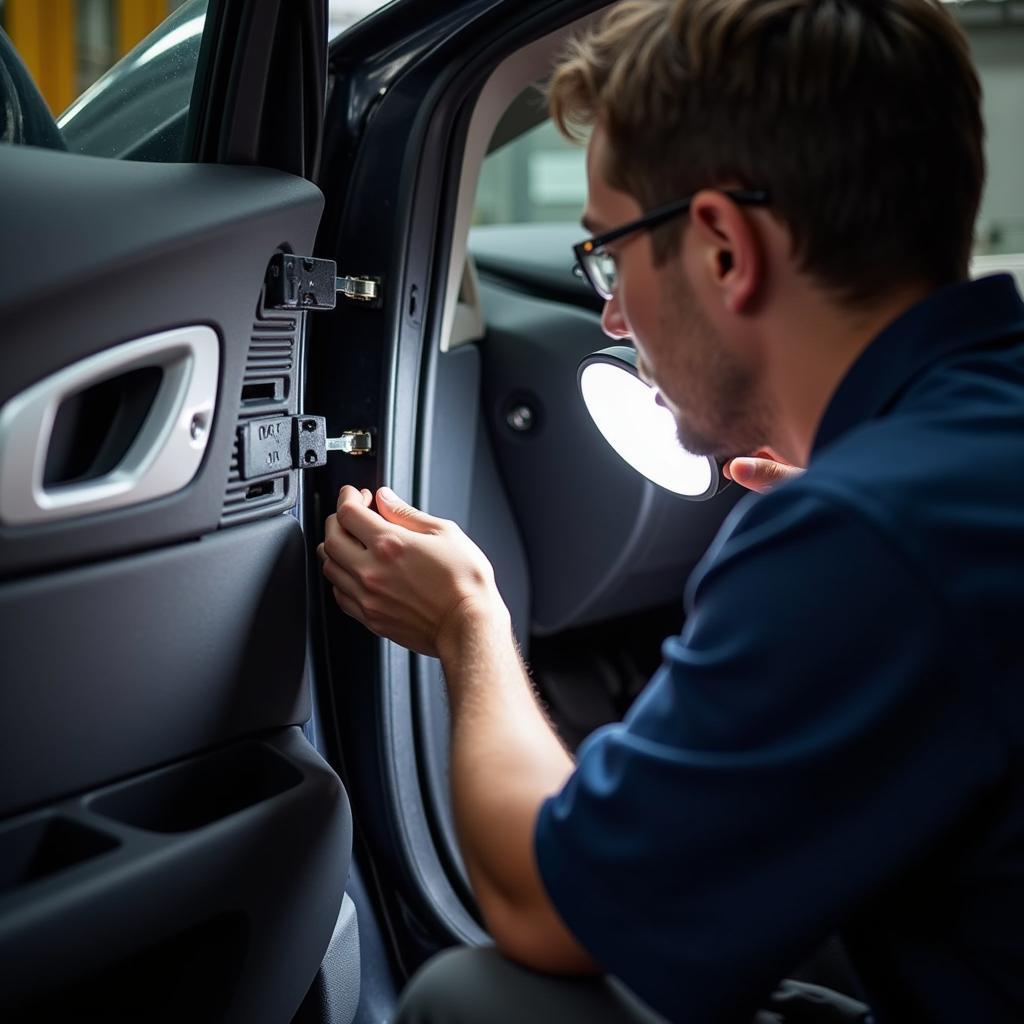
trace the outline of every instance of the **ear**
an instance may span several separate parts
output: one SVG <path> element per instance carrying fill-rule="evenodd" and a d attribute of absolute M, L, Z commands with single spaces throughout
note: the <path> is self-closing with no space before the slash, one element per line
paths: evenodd
<path fill-rule="evenodd" d="M 752 310 L 764 282 L 765 262 L 758 234 L 748 211 L 721 192 L 704 189 L 693 197 L 690 212 L 690 222 L 694 241 L 699 248 L 700 265 L 707 275 L 705 279 L 719 295 L 724 306 L 732 314 L 745 314 Z"/>

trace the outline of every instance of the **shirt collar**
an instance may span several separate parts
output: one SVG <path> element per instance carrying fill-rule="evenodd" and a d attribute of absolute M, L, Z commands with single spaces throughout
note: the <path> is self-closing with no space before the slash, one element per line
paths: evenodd
<path fill-rule="evenodd" d="M 1024 334 L 1024 303 L 1010 274 L 999 274 L 972 281 L 958 283 L 940 289 L 902 314 L 879 334 L 860 355 L 841 382 L 825 411 L 812 448 L 812 457 L 851 428 L 878 415 L 900 395 L 912 378 L 946 354 L 961 348 L 984 344 L 1017 334 Z"/>

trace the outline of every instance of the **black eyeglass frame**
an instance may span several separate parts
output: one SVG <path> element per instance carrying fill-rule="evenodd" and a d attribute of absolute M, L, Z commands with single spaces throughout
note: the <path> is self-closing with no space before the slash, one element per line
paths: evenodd
<path fill-rule="evenodd" d="M 573 252 L 576 259 L 573 272 L 587 281 L 598 296 L 607 302 L 613 294 L 605 291 L 596 281 L 589 268 L 589 260 L 608 244 L 637 231 L 645 229 L 649 230 L 662 224 L 674 217 L 688 212 L 695 194 L 659 207 L 628 223 L 585 240 L 573 246 Z M 760 189 L 723 189 L 721 193 L 740 205 L 767 205 L 770 201 L 768 190 Z"/>

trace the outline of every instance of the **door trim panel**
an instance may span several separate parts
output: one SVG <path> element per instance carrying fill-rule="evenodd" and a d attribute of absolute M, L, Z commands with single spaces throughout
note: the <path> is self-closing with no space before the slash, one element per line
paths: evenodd
<path fill-rule="evenodd" d="M 280 516 L 231 528 L 198 541 L 0 586 L 0 743 L 0 818 L 227 742 L 242 735 L 305 721 L 310 713 L 309 694 L 303 679 L 306 613 L 306 552 L 301 528 L 292 516 Z"/>
<path fill-rule="evenodd" d="M 323 204 L 320 189 L 304 179 L 259 167 L 131 163 L 23 147 L 0 147 L 0 177 L 5 183 L 0 209 L 0 242 L 13 256 L 0 279 L 0 406 L 64 368 L 127 342 L 186 326 L 204 325 L 221 338 L 217 409 L 201 464 L 191 482 L 170 494 L 120 508 L 109 508 L 67 518 L 13 525 L 0 522 L 0 580 L 196 537 L 217 529 L 223 513 L 244 378 L 266 270 L 275 251 L 311 252 Z"/>
<path fill-rule="evenodd" d="M 23 871 L 4 863 L 0 889 L 0 960 L 6 967 L 0 998 L 4 1019 L 16 1022 L 60 1019 L 145 1020 L 160 1024 L 183 1020 L 239 1022 L 290 1020 L 311 983 L 336 925 L 351 856 L 351 817 L 345 792 L 336 776 L 295 727 L 291 728 L 59 804 L 0 826 L 0 854 L 32 844 L 52 821 L 65 831 L 97 836 L 91 856 L 50 871 L 46 853 Z M 191 963 L 188 946 L 212 926 L 217 937 L 205 967 Z M 260 763 L 278 764 L 288 783 L 261 790 Z M 176 817 L 175 806 L 207 805 L 209 820 L 186 821 Z M 252 773 L 251 801 L 236 807 L 238 777 Z M 123 812 L 135 788 L 144 819 L 128 823 Z M 22 850 L 21 863 L 31 862 L 34 852 Z M 144 961 L 149 977 L 136 978 Z"/>

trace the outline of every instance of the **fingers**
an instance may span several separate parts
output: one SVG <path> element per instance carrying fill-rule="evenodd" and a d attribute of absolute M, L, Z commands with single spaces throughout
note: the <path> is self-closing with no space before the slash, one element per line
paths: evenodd
<path fill-rule="evenodd" d="M 733 459 L 723 467 L 726 476 L 742 486 L 758 493 L 766 493 L 783 483 L 800 475 L 804 470 L 769 459 L 743 457 Z"/>
<path fill-rule="evenodd" d="M 377 508 L 381 516 L 391 523 L 402 526 L 417 533 L 437 533 L 444 527 L 444 521 L 415 508 L 402 500 L 386 486 L 377 490 L 376 499 Z"/>
<path fill-rule="evenodd" d="M 362 504 L 362 506 L 368 508 L 372 505 L 373 497 L 372 492 L 366 488 L 357 489 L 352 485 L 345 484 L 340 488 L 336 509 L 339 510 L 344 503 L 351 503 Z"/>
<path fill-rule="evenodd" d="M 367 505 L 366 494 L 371 496 L 369 491 L 363 493 L 346 484 L 340 491 L 336 515 L 331 519 L 336 519 L 345 532 L 355 538 L 365 547 L 369 547 L 376 538 L 390 530 L 389 523 Z"/>
<path fill-rule="evenodd" d="M 336 603 L 343 612 L 365 625 L 367 625 L 363 609 L 366 602 L 366 590 L 357 577 L 343 566 L 334 561 L 328 555 L 323 555 L 321 559 L 322 573 L 330 585 Z"/>
<path fill-rule="evenodd" d="M 324 533 L 324 541 L 321 547 L 325 556 L 344 566 L 351 566 L 362 564 L 366 558 L 366 546 L 344 527 L 339 520 L 338 515 L 330 515 L 325 522 Z"/>
<path fill-rule="evenodd" d="M 365 625 L 361 612 L 361 608 L 356 601 L 349 597 L 341 590 L 337 587 L 332 587 L 332 593 L 336 603 L 343 612 L 353 618 Z"/>
<path fill-rule="evenodd" d="M 339 590 L 352 600 L 361 604 L 365 597 L 365 590 L 353 573 L 327 557 L 322 564 L 322 573 L 335 590 Z"/>

